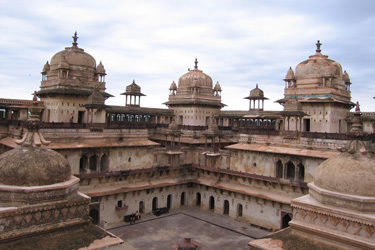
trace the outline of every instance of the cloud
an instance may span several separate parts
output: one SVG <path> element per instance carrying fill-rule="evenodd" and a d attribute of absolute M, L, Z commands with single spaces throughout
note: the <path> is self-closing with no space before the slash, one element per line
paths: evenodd
<path fill-rule="evenodd" d="M 266 109 L 281 109 L 274 101 L 283 97 L 284 77 L 290 66 L 294 69 L 298 63 L 306 59 L 315 52 L 315 41 L 321 39 L 323 53 L 342 64 L 343 69 L 347 69 L 353 82 L 352 89 L 353 100 L 360 100 L 362 110 L 372 110 L 373 99 L 368 97 L 374 95 L 375 35 L 373 31 L 375 20 L 372 12 L 375 2 L 371 1 L 288 1 L 194 1 L 178 3 L 174 1 L 81 1 L 69 1 L 55 2 L 39 0 L 40 1 L 19 1 L 17 5 L 12 1 L 2 1 L 2 7 L 0 11 L 0 31 L 2 35 L 0 42 L 0 69 L 2 97 L 13 97 L 25 90 L 28 95 L 40 86 L 40 72 L 45 62 L 57 52 L 71 45 L 73 32 L 77 29 L 79 38 L 78 43 L 99 62 L 102 61 L 107 71 L 107 91 L 117 97 L 108 100 L 108 104 L 123 105 L 124 99 L 119 94 L 135 79 L 147 96 L 142 99 L 142 106 L 165 107 L 160 103 L 167 102 L 170 84 L 193 67 L 195 56 L 199 61 L 199 68 L 212 77 L 214 82 L 219 81 L 223 89 L 222 98 L 228 109 L 248 109 L 248 101 L 243 99 L 257 82 L 270 100 L 265 103 Z M 14 91 L 15 86 L 24 86 L 18 91 Z"/>

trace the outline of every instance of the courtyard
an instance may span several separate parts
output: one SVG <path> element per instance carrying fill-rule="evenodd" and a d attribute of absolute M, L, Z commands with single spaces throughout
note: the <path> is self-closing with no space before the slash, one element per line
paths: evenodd
<path fill-rule="evenodd" d="M 211 249 L 250 249 L 247 245 L 249 241 L 269 234 L 270 232 L 257 228 L 245 223 L 235 220 L 223 215 L 215 214 L 212 212 L 194 208 L 176 210 L 158 217 L 153 215 L 147 215 L 140 221 L 133 225 L 127 223 L 123 223 L 107 229 L 112 233 L 124 240 L 123 244 L 110 248 L 115 250 L 124 249 L 130 250 L 135 249 L 149 249 L 168 250 L 176 249 L 177 243 L 183 242 L 184 238 L 191 238 L 194 243 L 198 243 L 202 249 L 208 250 Z"/>

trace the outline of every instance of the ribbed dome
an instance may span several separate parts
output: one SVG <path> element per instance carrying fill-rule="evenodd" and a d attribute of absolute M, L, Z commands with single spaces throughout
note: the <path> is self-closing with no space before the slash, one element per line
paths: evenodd
<path fill-rule="evenodd" d="M 51 67 L 51 69 L 57 69 L 61 63 L 67 63 L 69 67 L 70 66 L 90 67 L 91 68 L 96 69 L 96 62 L 94 58 L 89 54 L 87 53 L 82 49 L 77 46 L 78 45 L 77 41 L 78 37 L 77 36 L 77 32 L 73 37 L 74 41 L 72 47 L 68 47 L 64 50 L 57 53 L 53 56 L 50 63 Z"/>
<path fill-rule="evenodd" d="M 307 79 L 311 78 L 332 77 L 341 79 L 342 75 L 342 68 L 340 64 L 335 61 L 327 58 L 329 57 L 321 54 L 320 45 L 319 40 L 317 44 L 318 49 L 316 50 L 316 54 L 309 57 L 309 59 L 304 61 L 297 65 L 295 72 L 296 79 Z"/>
<path fill-rule="evenodd" d="M 106 71 L 105 70 L 103 65 L 101 61 L 100 62 L 96 69 L 96 73 L 101 74 L 105 74 Z"/>
<path fill-rule="evenodd" d="M 375 159 L 371 148 L 364 141 L 353 141 L 348 144 L 345 152 L 336 157 L 327 160 L 320 164 L 315 173 L 315 185 L 319 187 L 330 191 L 352 195 L 375 197 Z M 367 154 L 361 154 L 367 152 Z"/>
<path fill-rule="evenodd" d="M 49 185 L 66 181 L 70 179 L 71 175 L 71 169 L 67 160 L 60 154 L 47 148 L 25 147 L 19 147 L 0 155 L 0 184 L 16 186 L 36 186 Z"/>
<path fill-rule="evenodd" d="M 258 84 L 256 84 L 256 88 L 254 88 L 254 89 L 250 91 L 250 97 L 264 97 L 264 92 L 262 90 L 258 88 Z"/>
<path fill-rule="evenodd" d="M 195 65 L 194 70 L 191 70 L 183 75 L 179 78 L 178 86 L 179 88 L 184 87 L 208 87 L 212 89 L 213 87 L 213 83 L 211 77 L 207 75 L 200 70 L 199 70 L 197 65 L 198 63 L 197 58 L 195 61 Z"/>
<path fill-rule="evenodd" d="M 169 89 L 170 90 L 177 90 L 177 86 L 175 82 L 173 81 Z"/>

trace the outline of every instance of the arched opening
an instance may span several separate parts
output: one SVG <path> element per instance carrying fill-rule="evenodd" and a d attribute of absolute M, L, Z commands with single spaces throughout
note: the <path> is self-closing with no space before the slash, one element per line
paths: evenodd
<path fill-rule="evenodd" d="M 101 172 L 105 172 L 108 171 L 108 167 L 109 163 L 108 165 L 109 160 L 107 155 L 105 154 L 103 154 L 101 158 L 101 165 L 100 163 L 101 167 L 100 168 Z"/>
<path fill-rule="evenodd" d="M 138 208 L 139 212 L 139 213 L 143 214 L 144 212 L 144 201 L 140 201 L 139 204 L 139 210 Z"/>
<path fill-rule="evenodd" d="M 167 198 L 167 208 L 170 210 L 172 206 L 172 196 L 170 193 Z"/>
<path fill-rule="evenodd" d="M 97 157 L 96 155 L 92 155 L 89 160 L 89 168 L 91 172 L 97 172 Z"/>
<path fill-rule="evenodd" d="M 300 181 L 304 181 L 305 173 L 305 169 L 302 163 L 299 163 L 298 166 L 298 180 Z"/>
<path fill-rule="evenodd" d="M 80 174 L 84 174 L 86 172 L 87 166 L 88 161 L 86 156 L 84 154 L 80 159 L 80 166 L 79 168 Z"/>
<path fill-rule="evenodd" d="M 196 206 L 201 206 L 201 195 L 198 191 L 198 193 L 196 193 Z"/>
<path fill-rule="evenodd" d="M 287 164 L 287 169 L 286 178 L 292 180 L 296 179 L 295 178 L 295 166 L 290 160 Z"/>
<path fill-rule="evenodd" d="M 180 205 L 183 206 L 185 205 L 185 192 L 182 192 L 181 196 Z"/>
<path fill-rule="evenodd" d="M 289 226 L 289 221 L 291 221 L 291 217 L 287 212 L 282 218 L 282 222 L 281 229 L 285 228 Z"/>
<path fill-rule="evenodd" d="M 96 225 L 98 225 L 99 219 L 99 213 L 97 209 L 91 209 L 89 213 L 89 215 L 92 219 L 92 223 Z"/>
<path fill-rule="evenodd" d="M 158 207 L 158 198 L 156 197 L 154 197 L 152 201 L 152 211 L 155 211 Z"/>
<path fill-rule="evenodd" d="M 230 201 L 226 200 L 224 202 L 224 207 L 223 214 L 225 215 L 229 215 L 229 202 Z"/>
<path fill-rule="evenodd" d="M 276 178 L 283 178 L 283 165 L 281 161 L 282 160 L 278 160 L 276 164 Z"/>
<path fill-rule="evenodd" d="M 243 215 L 243 208 L 242 204 L 238 204 L 237 209 L 237 217 L 242 217 Z"/>
<path fill-rule="evenodd" d="M 210 210 L 214 210 L 215 206 L 215 200 L 213 196 L 210 196 L 209 204 L 209 208 Z"/>

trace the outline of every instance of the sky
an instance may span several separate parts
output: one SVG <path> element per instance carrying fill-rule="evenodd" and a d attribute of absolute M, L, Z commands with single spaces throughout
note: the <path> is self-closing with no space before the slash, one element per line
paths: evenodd
<path fill-rule="evenodd" d="M 141 98 L 141 107 L 167 108 L 162 104 L 168 100 L 170 84 L 194 67 L 194 59 L 198 59 L 198 67 L 213 79 L 213 84 L 219 82 L 222 89 L 222 102 L 227 105 L 223 110 L 249 110 L 249 101 L 245 99 L 257 83 L 269 100 L 264 103 L 265 110 L 281 110 L 282 106 L 274 101 L 283 98 L 285 76 L 290 66 L 294 70 L 297 65 L 315 53 L 317 39 L 321 42 L 322 53 L 341 64 L 342 68 L 348 72 L 351 80 L 352 101 L 361 103 L 361 111 L 375 111 L 375 14 L 375 0 L 326 0 L 322 1 L 240 0 L 223 1 L 219 0 L 182 1 L 170 0 L 146 1 L 142 0 L 132 1 L 122 0 L 90 1 L 0 0 L 0 98 L 31 99 L 34 91 L 39 90 L 41 78 L 40 73 L 44 65 L 56 53 L 71 45 L 74 32 L 78 33 L 78 46 L 94 57 L 97 63 L 102 62 L 106 70 L 106 91 L 114 96 L 105 102 L 109 105 L 125 105 L 125 97 L 120 95 L 134 79 L 146 96 Z"/>

